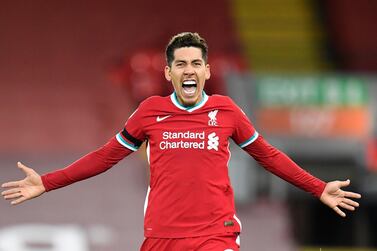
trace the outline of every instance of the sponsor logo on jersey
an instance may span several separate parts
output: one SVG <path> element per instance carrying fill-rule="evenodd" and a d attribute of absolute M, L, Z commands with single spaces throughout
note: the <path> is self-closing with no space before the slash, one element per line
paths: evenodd
<path fill-rule="evenodd" d="M 208 136 L 208 140 L 207 144 L 208 142 L 207 149 L 209 150 L 213 149 L 217 151 L 218 151 L 219 139 L 219 138 L 214 131 L 213 133 L 209 134 Z"/>
<path fill-rule="evenodd" d="M 193 132 L 189 131 L 181 132 L 172 132 L 166 131 L 162 133 L 162 140 L 159 144 L 160 150 L 175 149 L 181 148 L 184 149 L 201 149 L 214 150 L 218 151 L 219 142 L 219 138 L 214 131 L 206 136 L 204 131 L 200 132 Z"/>
<path fill-rule="evenodd" d="M 218 124 L 217 125 L 217 120 L 216 116 L 218 112 L 218 110 L 214 110 L 208 113 L 209 120 L 208 123 L 209 126 L 217 126 Z"/>

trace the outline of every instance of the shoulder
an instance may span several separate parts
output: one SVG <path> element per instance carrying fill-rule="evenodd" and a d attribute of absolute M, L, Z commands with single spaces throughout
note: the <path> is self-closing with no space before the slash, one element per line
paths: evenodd
<path fill-rule="evenodd" d="M 234 102 L 229 96 L 214 94 L 215 95 L 211 95 L 210 97 L 213 101 L 225 103 L 234 103 Z"/>
<path fill-rule="evenodd" d="M 242 108 L 237 104 L 236 103 L 232 98 L 228 96 L 218 95 L 211 95 L 212 103 L 221 109 L 226 110 L 230 112 L 237 118 L 240 116 L 244 116 L 246 115 Z"/>
<path fill-rule="evenodd" d="M 213 103 L 220 105 L 222 105 L 234 108 L 238 106 L 236 104 L 231 97 L 222 95 L 214 94 L 216 95 L 211 95 L 210 98 Z"/>
<path fill-rule="evenodd" d="M 147 98 L 139 104 L 139 109 L 143 109 L 154 108 L 157 106 L 160 106 L 165 103 L 169 102 L 169 96 L 152 96 Z"/>
<path fill-rule="evenodd" d="M 168 100 L 167 97 L 157 96 L 151 96 L 140 102 L 138 106 L 130 116 L 129 119 L 139 120 L 143 120 L 148 117 L 154 114 L 156 114 L 168 104 Z"/>
<path fill-rule="evenodd" d="M 154 95 L 156 96 L 151 96 L 147 98 L 143 101 L 142 102 L 141 104 L 152 104 L 160 102 L 163 102 L 169 98 L 169 96 L 160 96 Z"/>

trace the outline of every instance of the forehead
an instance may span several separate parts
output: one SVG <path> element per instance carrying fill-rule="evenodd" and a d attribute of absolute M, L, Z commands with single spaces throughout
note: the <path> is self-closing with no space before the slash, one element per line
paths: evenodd
<path fill-rule="evenodd" d="M 203 60 L 202 52 L 200 48 L 194 47 L 183 47 L 175 49 L 174 54 L 174 60 L 181 60 L 190 61 L 200 59 L 198 60 Z"/>

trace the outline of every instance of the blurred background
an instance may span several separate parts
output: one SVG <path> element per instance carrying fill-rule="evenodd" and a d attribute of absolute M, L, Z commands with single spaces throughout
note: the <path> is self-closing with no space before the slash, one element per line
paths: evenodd
<path fill-rule="evenodd" d="M 311 196 L 276 178 L 259 166 L 246 154 L 234 147 L 230 167 L 230 173 L 235 191 L 239 217 L 244 225 L 241 240 L 242 250 L 287 250 L 291 251 L 377 250 L 377 175 L 377 77 L 377 14 L 377 2 L 365 0 L 354 1 L 350 0 L 230 0 L 180 2 L 169 0 L 153 1 L 87 0 L 67 1 L 1 1 L 0 16 L 0 183 L 22 178 L 23 174 L 15 167 L 18 160 L 42 173 L 66 166 L 84 154 L 99 147 L 119 131 L 130 114 L 140 101 L 151 95 L 168 95 L 172 89 L 163 77 L 164 49 L 171 36 L 181 31 L 196 31 L 206 38 L 210 49 L 209 60 L 213 76 L 206 84 L 206 92 L 229 95 L 244 109 L 260 132 L 274 145 L 285 152 L 304 168 L 325 181 L 351 178 L 351 189 L 363 194 L 360 209 L 342 219 Z M 143 206 L 148 184 L 148 169 L 143 150 L 121 162 L 107 173 L 50 193 L 16 207 L 2 201 L 0 205 L 0 251 L 103 251 L 138 250 L 143 240 Z"/>

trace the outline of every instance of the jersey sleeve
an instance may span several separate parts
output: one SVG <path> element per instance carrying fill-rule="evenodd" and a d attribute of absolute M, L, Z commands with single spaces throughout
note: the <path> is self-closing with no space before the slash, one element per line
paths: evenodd
<path fill-rule="evenodd" d="M 239 107 L 231 100 L 230 100 L 233 112 L 234 112 L 234 129 L 233 133 L 232 138 L 236 144 L 243 148 L 251 144 L 257 139 L 259 135 L 258 133 L 249 119 L 240 107 Z"/>
<path fill-rule="evenodd" d="M 114 136 L 105 145 L 94 151 L 84 156 L 78 160 L 66 167 L 49 173 L 47 173 L 41 176 L 42 182 L 47 192 L 56 189 L 69 185 L 75 182 L 89 178 L 104 172 L 109 169 L 132 152 L 132 151 L 124 147 L 118 143 Z"/>
<path fill-rule="evenodd" d="M 310 193 L 316 197 L 320 197 L 326 184 L 325 182 L 307 172 L 300 167 L 285 154 L 268 143 L 256 130 L 244 112 L 231 100 L 235 116 L 234 120 L 235 124 L 234 132 L 232 136 L 233 140 L 251 156 L 263 167 L 270 172 L 298 187 Z"/>
<path fill-rule="evenodd" d="M 310 193 L 314 196 L 319 198 L 321 195 L 326 185 L 325 182 L 307 172 L 300 167 L 291 159 L 285 154 L 276 148 L 271 145 L 260 135 L 253 144 L 249 144 L 248 146 L 244 147 L 244 150 L 250 155 L 263 167 L 270 172 L 274 174 L 299 188 L 305 191 Z"/>
<path fill-rule="evenodd" d="M 141 103 L 139 107 L 134 111 L 128 119 L 123 129 L 116 136 L 116 140 L 124 147 L 133 151 L 137 151 L 145 139 L 145 134 L 143 128 L 143 119 L 145 114 L 144 103 Z"/>
<path fill-rule="evenodd" d="M 42 176 L 42 181 L 47 191 L 53 190 L 62 187 L 66 186 L 78 181 L 86 179 L 99 174 L 109 169 L 119 161 L 139 148 L 145 138 L 142 123 L 144 109 L 142 103 L 128 119 L 123 129 L 106 144 L 97 150 L 86 155 L 70 165 L 64 168 L 46 174 Z"/>

